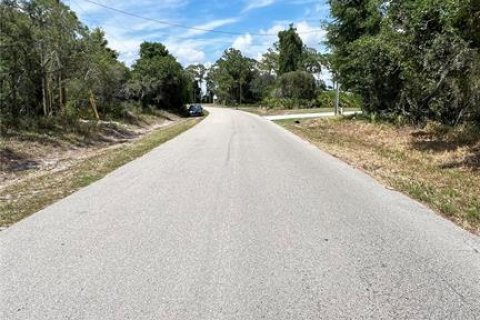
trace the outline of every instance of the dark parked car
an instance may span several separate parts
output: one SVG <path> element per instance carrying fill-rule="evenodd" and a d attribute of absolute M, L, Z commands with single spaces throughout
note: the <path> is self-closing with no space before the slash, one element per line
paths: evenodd
<path fill-rule="evenodd" d="M 189 114 L 191 117 L 202 116 L 203 114 L 203 109 L 201 105 L 197 104 L 195 105 L 190 105 L 188 109 L 189 113 Z"/>

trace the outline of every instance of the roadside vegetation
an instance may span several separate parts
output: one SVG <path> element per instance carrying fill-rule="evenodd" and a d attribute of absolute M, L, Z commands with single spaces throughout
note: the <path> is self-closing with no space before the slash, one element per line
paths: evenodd
<path fill-rule="evenodd" d="M 139 57 L 130 68 L 119 60 L 118 53 L 110 48 L 103 31 L 99 28 L 89 29 L 66 4 L 56 0 L 36 0 L 28 1 L 6 0 L 0 3 L 0 226 L 9 225 L 57 200 L 102 177 L 107 173 L 189 128 L 198 121 L 184 119 L 188 114 L 185 104 L 201 101 L 197 68 L 184 68 L 170 53 L 163 44 L 155 42 L 143 42 L 139 48 Z"/>
<path fill-rule="evenodd" d="M 466 125 L 459 126 L 455 128 L 430 122 L 422 128 L 408 125 L 395 125 L 390 122 L 371 120 L 357 117 L 305 120 L 297 121 L 293 120 L 279 121 L 281 125 L 313 143 L 322 149 L 358 168 L 362 169 L 385 184 L 426 204 L 451 220 L 468 230 L 480 234 L 480 133 L 477 128 Z"/>
<path fill-rule="evenodd" d="M 194 93 L 198 85 L 191 72 L 184 69 L 161 43 L 149 42 L 141 43 L 139 50 L 140 56 L 130 69 L 119 61 L 117 53 L 109 47 L 103 31 L 98 28 L 90 29 L 79 21 L 76 15 L 67 5 L 55 0 L 43 0 L 23 1 L 9 0 L 0 2 L 0 14 L 1 18 L 0 39 L 1 50 L 0 59 L 0 131 L 3 135 L 10 130 L 39 128 L 51 126 L 62 127 L 66 132 L 76 129 L 80 120 L 111 120 L 122 121 L 131 117 L 131 113 L 145 112 L 162 109 L 181 115 L 185 113 L 185 104 L 199 98 Z"/>
<path fill-rule="evenodd" d="M 96 128 L 89 135 L 74 133 L 59 135 L 45 134 L 33 132 L 5 137 L 3 149 L 0 153 L 2 164 L 2 169 L 0 173 L 0 227 L 6 227 L 103 177 L 110 172 L 144 154 L 195 125 L 202 118 L 192 119 L 183 119 L 171 114 L 161 113 L 142 117 L 137 125 L 130 125 L 106 123 L 95 123 Z"/>
<path fill-rule="evenodd" d="M 344 90 L 354 92 L 361 97 L 362 107 L 366 112 L 417 124 L 433 121 L 452 126 L 456 126 L 468 122 L 480 123 L 480 0 L 417 0 L 387 1 L 383 0 L 349 1 L 330 0 L 332 21 L 327 28 L 328 43 L 331 49 L 329 62 L 336 80 L 340 82 Z"/>
<path fill-rule="evenodd" d="M 466 229 L 480 234 L 480 4 L 479 0 L 462 0 L 440 1 L 431 0 L 387 1 L 379 0 L 357 1 L 344 1 L 330 0 L 332 20 L 327 25 L 327 35 L 330 52 L 324 56 L 327 65 L 344 92 L 357 97 L 364 116 L 302 121 L 282 121 L 282 125 L 338 157 L 366 171 L 386 184 L 423 202 Z"/>

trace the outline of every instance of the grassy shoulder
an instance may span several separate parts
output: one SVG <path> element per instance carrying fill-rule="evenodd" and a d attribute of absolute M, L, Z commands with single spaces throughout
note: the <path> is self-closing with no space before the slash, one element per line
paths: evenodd
<path fill-rule="evenodd" d="M 271 109 L 259 107 L 249 106 L 244 107 L 240 107 L 239 109 L 245 111 L 253 113 L 262 116 L 281 115 L 298 114 L 317 113 L 334 112 L 334 108 L 317 108 L 295 109 L 274 109 L 276 108 Z M 362 110 L 359 108 L 344 108 L 343 111 L 356 111 L 360 112 Z"/>
<path fill-rule="evenodd" d="M 180 119 L 155 127 L 130 141 L 121 141 L 107 147 L 103 147 L 92 152 L 91 148 L 80 157 L 78 157 L 67 166 L 58 170 L 52 170 L 48 169 L 36 174 L 19 173 L 16 178 L 3 186 L 0 190 L 0 227 L 6 227 L 34 213 L 103 177 L 107 174 L 121 166 L 141 156 L 161 144 L 173 138 L 197 124 L 202 118 L 194 119 Z"/>
<path fill-rule="evenodd" d="M 431 125 L 421 129 L 410 127 L 399 127 L 386 123 L 372 123 L 361 119 L 333 118 L 296 121 L 295 120 L 279 121 L 280 125 L 303 137 L 333 155 L 344 160 L 354 166 L 362 169 L 385 184 L 410 196 L 426 204 L 462 227 L 480 235 L 480 133 L 464 128 L 452 130 Z"/>

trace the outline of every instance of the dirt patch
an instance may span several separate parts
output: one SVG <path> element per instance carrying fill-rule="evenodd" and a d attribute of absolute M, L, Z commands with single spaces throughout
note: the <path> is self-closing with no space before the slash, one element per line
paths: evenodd
<path fill-rule="evenodd" d="M 134 141 L 157 129 L 171 124 L 180 119 L 177 115 L 165 114 L 143 116 L 141 121 L 137 120 L 135 124 L 103 121 L 90 121 L 82 120 L 80 125 L 88 129 L 84 134 L 78 132 L 62 133 L 13 132 L 1 138 L 0 143 L 0 191 L 14 183 L 53 172 L 65 170 L 83 159 L 89 158 L 113 148 L 117 148 L 123 144 Z"/>
<path fill-rule="evenodd" d="M 40 165 L 38 161 L 28 159 L 28 155 L 18 153 L 13 150 L 9 148 L 0 149 L 0 171 L 11 172 L 24 171 L 26 170 L 37 169 Z"/>

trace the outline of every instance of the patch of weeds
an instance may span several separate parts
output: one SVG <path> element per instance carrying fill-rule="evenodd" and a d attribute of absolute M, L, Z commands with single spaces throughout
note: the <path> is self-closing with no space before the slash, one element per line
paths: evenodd
<path fill-rule="evenodd" d="M 448 216 L 452 216 L 455 214 L 456 210 L 456 209 L 452 202 L 448 201 L 444 202 L 441 202 L 439 206 L 440 211 L 446 215 Z"/>
<path fill-rule="evenodd" d="M 96 181 L 101 178 L 101 175 L 97 174 L 94 174 L 88 173 L 86 174 L 81 174 L 78 178 L 78 185 L 80 188 L 88 185 Z"/>
<path fill-rule="evenodd" d="M 467 211 L 467 219 L 471 222 L 476 223 L 480 223 L 480 203 L 479 201 L 475 201 L 472 205 Z"/>

